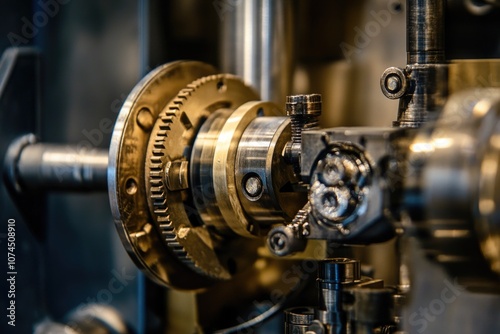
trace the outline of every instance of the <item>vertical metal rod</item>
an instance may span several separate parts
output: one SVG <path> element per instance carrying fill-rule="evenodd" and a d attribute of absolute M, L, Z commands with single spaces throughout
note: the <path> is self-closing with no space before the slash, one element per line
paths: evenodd
<path fill-rule="evenodd" d="M 407 64 L 440 64 L 445 62 L 444 41 L 444 10 L 445 0 L 408 0 L 407 13 Z"/>
<path fill-rule="evenodd" d="M 398 118 L 394 125 L 400 127 L 407 127 L 414 128 L 419 127 L 429 121 L 436 119 L 442 110 L 448 95 L 448 66 L 445 59 L 444 40 L 445 0 L 407 0 L 407 65 L 404 71 L 406 84 L 401 86 L 407 87 L 404 94 L 400 99 Z"/>
<path fill-rule="evenodd" d="M 290 21 L 291 8 L 289 1 L 281 0 L 242 0 L 224 14 L 223 20 L 221 60 L 222 68 L 225 72 L 233 73 L 242 77 L 246 82 L 256 88 L 264 101 L 272 101 L 280 105 L 285 105 L 285 96 L 289 93 L 291 86 L 291 67 L 292 51 L 290 34 L 291 30 L 286 28 Z"/>

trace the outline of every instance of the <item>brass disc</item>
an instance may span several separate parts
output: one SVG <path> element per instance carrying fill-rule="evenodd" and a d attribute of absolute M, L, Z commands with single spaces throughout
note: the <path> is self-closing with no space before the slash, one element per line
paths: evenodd
<path fill-rule="evenodd" d="M 153 125 L 164 108 L 183 88 L 196 79 L 216 73 L 215 68 L 204 63 L 191 61 L 178 61 L 161 66 L 151 72 L 137 84 L 127 98 L 118 116 L 112 136 L 110 147 L 108 174 L 108 185 L 111 208 L 115 224 L 123 244 L 138 267 L 142 269 L 149 278 L 160 284 L 182 289 L 194 289 L 211 284 L 206 278 L 195 274 L 177 259 L 176 255 L 169 249 L 160 230 L 156 227 L 149 212 L 148 199 L 145 182 L 145 168 L 146 152 Z"/>

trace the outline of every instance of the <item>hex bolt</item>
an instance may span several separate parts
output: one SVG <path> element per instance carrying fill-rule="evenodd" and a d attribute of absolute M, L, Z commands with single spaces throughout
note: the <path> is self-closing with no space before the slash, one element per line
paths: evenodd
<path fill-rule="evenodd" d="M 401 82 L 400 78 L 396 75 L 392 75 L 386 78 L 386 87 L 389 92 L 394 93 L 400 90 L 402 85 Z"/>
<path fill-rule="evenodd" d="M 261 179 L 258 175 L 254 174 L 246 178 L 245 185 L 244 184 L 246 194 L 252 198 L 260 196 L 263 190 L 263 184 Z"/>

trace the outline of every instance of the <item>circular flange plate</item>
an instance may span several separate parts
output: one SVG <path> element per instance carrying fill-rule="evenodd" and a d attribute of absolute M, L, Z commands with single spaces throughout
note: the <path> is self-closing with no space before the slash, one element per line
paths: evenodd
<path fill-rule="evenodd" d="M 153 224 L 149 211 L 145 181 L 145 170 L 146 152 L 151 132 L 158 117 L 165 107 L 183 88 L 196 79 L 216 73 L 215 67 L 202 63 L 191 61 L 180 61 L 164 65 L 152 71 L 137 84 L 126 100 L 120 112 L 115 125 L 110 146 L 108 176 L 108 187 L 113 218 L 122 241 L 134 262 L 155 282 L 181 289 L 196 289 L 211 283 L 204 277 L 194 275 L 190 269 L 180 262 L 167 246 L 160 230 Z"/>

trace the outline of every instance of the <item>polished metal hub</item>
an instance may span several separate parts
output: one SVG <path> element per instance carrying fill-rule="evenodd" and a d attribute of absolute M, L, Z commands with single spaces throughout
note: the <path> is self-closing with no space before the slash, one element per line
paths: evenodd
<path fill-rule="evenodd" d="M 291 219 L 306 201 L 305 195 L 292 190 L 298 182 L 292 166 L 285 161 L 282 153 L 291 137 L 290 122 L 275 104 L 257 101 L 258 95 L 237 77 L 226 74 L 214 74 L 215 70 L 209 66 L 198 62 L 179 62 L 166 65 L 154 71 L 138 84 L 123 106 L 114 131 L 110 154 L 109 184 L 113 214 L 123 242 L 132 257 L 149 276 L 159 283 L 179 289 L 197 289 L 215 284 L 219 281 L 230 281 L 236 276 L 254 277 L 267 270 L 274 270 L 283 266 L 270 265 L 277 260 L 264 259 L 259 268 L 253 266 L 265 254 L 257 249 L 265 247 L 265 237 L 272 224 L 282 224 Z M 264 290 L 274 286 L 289 286 L 277 280 L 261 282 Z"/>

